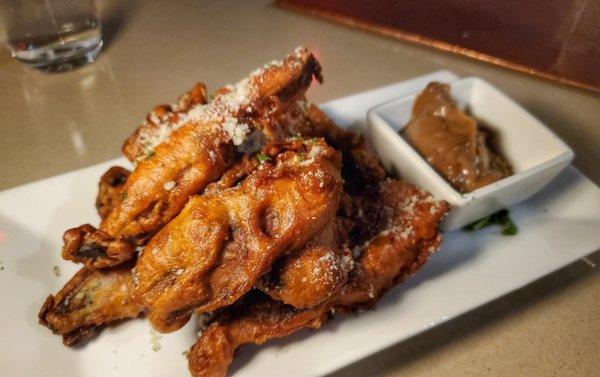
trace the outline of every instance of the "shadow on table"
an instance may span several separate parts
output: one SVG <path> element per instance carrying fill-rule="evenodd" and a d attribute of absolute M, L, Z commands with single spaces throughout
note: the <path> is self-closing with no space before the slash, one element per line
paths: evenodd
<path fill-rule="evenodd" d="M 103 49 L 106 50 L 110 47 L 113 41 L 131 16 L 137 6 L 137 1 L 128 1 L 106 0 L 100 2 L 99 5 L 100 16 L 102 24 L 102 37 L 104 44 Z"/>

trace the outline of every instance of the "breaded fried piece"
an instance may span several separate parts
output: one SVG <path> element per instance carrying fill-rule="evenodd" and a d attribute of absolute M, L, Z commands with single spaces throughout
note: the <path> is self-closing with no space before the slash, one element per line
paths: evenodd
<path fill-rule="evenodd" d="M 228 188 L 235 186 L 245 179 L 250 174 L 257 169 L 260 164 L 256 157 L 251 157 L 247 155 L 243 155 L 239 161 L 238 161 L 225 172 L 218 181 L 212 183 L 205 188 L 204 194 L 216 194 L 222 190 Z"/>
<path fill-rule="evenodd" d="M 322 302 L 338 291 L 339 287 L 346 282 L 352 259 L 349 255 L 348 245 L 351 240 L 352 247 L 374 236 L 377 232 L 378 216 L 378 185 L 385 177 L 385 173 L 377 157 L 368 150 L 362 138 L 350 131 L 342 129 L 333 122 L 317 107 L 304 101 L 299 101 L 286 112 L 284 122 L 287 128 L 299 138 L 323 137 L 342 152 L 342 177 L 344 181 L 344 193 L 342 197 L 342 205 L 335 220 L 303 248 L 278 260 L 271 271 L 259 280 L 257 287 L 276 299 L 298 308 L 312 307 Z M 361 216 L 367 212 L 370 216 Z M 352 235 L 352 240 L 347 238 Z"/>
<path fill-rule="evenodd" d="M 352 258 L 351 253 L 342 238 L 345 232 L 338 218 L 334 218 L 325 226 L 321 232 L 300 249 L 286 256 L 280 258 L 274 265 L 270 272 L 262 276 L 255 286 L 275 299 L 297 308 L 313 307 L 323 302 L 339 291 L 340 287 L 347 281 L 349 272 L 352 268 Z"/>
<path fill-rule="evenodd" d="M 380 230 L 378 234 L 356 249 L 354 255 L 354 267 L 346 284 L 333 296 L 325 302 L 312 308 L 298 309 L 271 299 L 262 299 L 258 303 L 250 302 L 225 309 L 216 315 L 188 354 L 190 370 L 195 377 L 212 376 L 225 376 L 237 348 L 243 344 L 252 343 L 261 344 L 270 339 L 286 336 L 303 328 L 318 328 L 325 322 L 327 313 L 331 311 L 350 311 L 360 307 L 371 307 L 390 288 L 412 274 L 423 265 L 431 253 L 439 247 L 441 239 L 437 226 L 448 208 L 445 202 L 434 201 L 427 193 L 403 182 L 390 180 L 380 183 L 380 205 L 389 209 L 385 217 L 386 221 L 379 224 Z"/>
<path fill-rule="evenodd" d="M 74 276 L 59 293 L 47 299 L 39 314 L 40 322 L 51 329 L 56 333 L 63 335 L 65 345 L 70 346 L 79 345 L 105 326 L 117 320 L 137 317 L 142 310 L 141 305 L 137 305 L 133 298 L 133 289 L 131 275 L 131 271 L 135 264 L 131 261 L 116 267 L 96 270 L 85 267 Z M 206 190 L 207 193 L 216 193 L 224 189 L 235 186 L 246 176 L 258 167 L 258 160 L 244 156 L 225 173 L 220 180 L 211 184 Z M 98 196 L 99 200 L 105 203 L 109 201 L 109 197 L 117 196 L 119 192 L 111 190 L 112 180 L 108 177 L 118 177 L 121 171 L 111 168 L 101 179 L 100 188 Z M 80 302 L 75 310 L 59 309 L 62 301 L 67 302 L 67 297 L 78 295 L 80 291 L 88 294 L 89 298 Z M 118 306 L 123 302 L 128 302 L 124 307 Z M 101 296 L 103 300 L 93 299 Z M 122 288 L 124 280 L 126 289 Z M 94 287 L 93 293 L 89 287 Z M 107 184 L 108 189 L 103 188 Z"/>
<path fill-rule="evenodd" d="M 117 166 L 113 166 L 101 176 L 99 184 L 99 189 L 96 200 L 96 208 L 101 219 L 105 219 L 115 206 L 120 197 L 124 185 L 130 173 L 130 171 L 124 168 Z"/>
<path fill-rule="evenodd" d="M 353 248 L 355 258 L 356 268 L 351 271 L 348 283 L 343 286 L 340 293 L 336 298 L 334 307 L 340 308 L 371 307 L 389 289 L 407 277 L 415 273 L 440 246 L 442 239 L 437 226 L 448 210 L 448 203 L 435 200 L 425 191 L 402 181 L 389 179 L 379 184 L 378 211 L 384 214 L 377 224 L 378 230 L 374 237 Z"/>
<path fill-rule="evenodd" d="M 135 132 L 126 140 L 122 148 L 123 154 L 132 162 L 145 158 L 153 149 L 157 139 L 165 138 L 164 133 L 171 133 L 181 120 L 185 118 L 188 112 L 197 105 L 203 105 L 207 103 L 207 91 L 206 86 L 202 83 L 198 83 L 190 90 L 178 99 L 176 103 L 172 105 L 163 104 L 155 107 L 152 112 L 148 114 L 145 122 L 137 128 Z"/>
<path fill-rule="evenodd" d="M 220 91 L 209 105 L 197 105 L 188 112 L 187 116 L 165 133 L 164 139 L 158 138 L 145 147 L 150 148 L 146 158 L 138 162 L 137 167 L 128 178 L 119 201 L 100 226 L 98 237 L 88 237 L 90 231 L 89 227 L 71 232 L 82 236 L 65 237 L 66 243 L 63 249 L 63 258 L 95 268 L 100 268 L 117 264 L 132 257 L 135 249 L 125 244 L 141 245 L 178 214 L 191 196 L 200 192 L 210 183 L 217 180 L 234 161 L 236 145 L 242 144 L 247 134 L 254 130 L 261 130 L 269 136 L 276 136 L 278 125 L 275 119 L 302 95 L 311 83 L 314 76 L 320 79 L 320 65 L 308 50 L 300 48 L 279 63 L 273 63 L 251 74 L 249 78 Z M 105 245 L 116 245 L 109 256 Z M 115 255 L 114 250 L 119 250 L 120 255 Z"/>
<path fill-rule="evenodd" d="M 188 354 L 188 364 L 193 377 L 214 377 L 225 376 L 236 351 L 241 345 L 249 343 L 261 344 L 271 339 L 283 337 L 304 328 L 319 328 L 327 319 L 327 312 L 323 310 L 298 310 L 281 302 L 269 298 L 256 292 L 251 292 L 238 303 L 224 312 L 217 314 L 212 324 L 207 328 Z"/>
<path fill-rule="evenodd" d="M 136 295 L 147 310 L 149 320 L 158 331 L 167 332 L 177 330 L 185 324 L 194 310 L 200 313 L 211 311 L 233 303 L 253 286 L 259 277 L 270 269 L 275 259 L 302 246 L 317 234 L 321 228 L 331 220 L 338 208 L 342 185 L 340 174 L 340 156 L 320 138 L 294 146 L 297 150 L 284 152 L 278 156 L 275 164 L 266 162 L 237 186 L 220 192 L 216 195 L 203 195 L 191 199 L 181 213 L 152 239 L 138 260 L 135 270 L 139 283 L 136 288 Z"/>
<path fill-rule="evenodd" d="M 55 296 L 51 295 L 45 301 L 38 315 L 40 323 L 63 337 L 63 343 L 68 346 L 76 345 L 88 339 L 101 327 L 119 320 L 129 318 L 135 318 L 141 313 L 142 309 L 132 298 L 133 282 L 131 272 L 131 262 L 117 267 L 99 270 L 83 267 Z"/>

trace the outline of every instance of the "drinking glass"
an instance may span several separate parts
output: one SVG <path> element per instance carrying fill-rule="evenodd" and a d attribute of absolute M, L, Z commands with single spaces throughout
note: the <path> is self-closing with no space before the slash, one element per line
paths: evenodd
<path fill-rule="evenodd" d="M 5 39 L 12 56 L 30 66 L 40 70 L 49 72 L 66 71 L 94 61 L 102 46 L 101 25 L 96 5 L 94 0 L 1 0 L 0 5 L 0 15 Z"/>

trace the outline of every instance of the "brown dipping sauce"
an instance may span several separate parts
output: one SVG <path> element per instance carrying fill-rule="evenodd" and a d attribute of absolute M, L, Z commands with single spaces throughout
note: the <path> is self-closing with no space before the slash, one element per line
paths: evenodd
<path fill-rule="evenodd" d="M 498 154 L 491 150 L 488 140 L 490 135 L 479 127 L 477 121 L 460 110 L 450 96 L 450 89 L 449 85 L 436 82 L 431 82 L 417 98 L 413 107 L 411 119 L 402 131 L 403 136 L 419 151 L 434 168 L 448 180 L 453 187 L 462 193 L 466 193 L 499 180 L 512 174 L 509 164 Z"/>

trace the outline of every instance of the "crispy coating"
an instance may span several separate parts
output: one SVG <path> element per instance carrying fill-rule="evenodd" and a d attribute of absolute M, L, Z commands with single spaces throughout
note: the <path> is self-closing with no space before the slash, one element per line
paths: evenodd
<path fill-rule="evenodd" d="M 351 272 L 348 283 L 344 285 L 335 301 L 334 307 L 341 308 L 346 307 L 350 309 L 360 306 L 371 307 L 385 292 L 405 278 L 415 273 L 427 260 L 430 255 L 438 249 L 442 239 L 438 229 L 438 224 L 448 210 L 448 203 L 435 200 L 425 191 L 402 181 L 387 179 L 379 184 L 378 212 L 384 214 L 377 224 L 377 234 L 360 245 L 355 246 L 353 250 L 356 266 Z"/>
<path fill-rule="evenodd" d="M 350 311 L 360 307 L 370 307 L 390 288 L 413 273 L 424 264 L 431 253 L 439 246 L 442 239 L 436 227 L 448 208 L 446 203 L 432 200 L 427 193 L 401 181 L 388 180 L 379 184 L 380 202 L 383 208 L 389 208 L 384 216 L 387 221 L 379 223 L 379 233 L 357 248 L 353 256 L 355 265 L 346 284 L 325 303 L 306 309 L 298 309 L 269 298 L 256 303 L 251 302 L 225 309 L 216 315 L 188 354 L 190 370 L 195 377 L 212 376 L 225 376 L 237 348 L 243 344 L 252 343 L 261 344 L 270 339 L 286 336 L 303 328 L 319 328 L 326 320 L 330 311 Z"/>
<path fill-rule="evenodd" d="M 217 195 L 205 195 L 193 198 L 176 218 L 152 239 L 141 256 L 135 268 L 139 283 L 136 288 L 136 294 L 147 310 L 149 320 L 158 331 L 167 332 L 177 330 L 185 324 L 193 311 L 208 312 L 233 303 L 253 286 L 259 277 L 269 270 L 275 259 L 302 246 L 317 234 L 321 228 L 331 220 L 338 207 L 342 186 L 339 155 L 322 140 L 316 139 L 296 146 L 298 150 L 284 152 L 278 156 L 275 164 L 265 163 L 236 187 L 222 191 Z"/>
<path fill-rule="evenodd" d="M 140 161 L 125 183 L 119 200 L 114 208 L 102 222 L 99 229 L 102 244 L 87 244 L 97 239 L 93 237 L 69 237 L 70 244 L 65 244 L 63 255 L 66 259 L 90 265 L 96 268 L 114 265 L 133 256 L 133 248 L 116 258 L 107 258 L 99 252 L 90 253 L 79 250 L 96 250 L 111 242 L 128 242 L 135 245 L 141 245 L 178 214 L 191 196 L 200 192 L 210 183 L 217 180 L 234 161 L 236 144 L 240 144 L 247 133 L 255 129 L 261 130 L 274 138 L 278 132 L 276 118 L 301 96 L 311 83 L 313 77 L 320 78 L 320 65 L 307 49 L 298 49 L 279 64 L 269 65 L 232 87 L 223 88 L 210 104 L 193 108 L 179 128 L 167 133 L 166 140 L 159 140 L 154 148 L 146 154 L 146 158 Z M 88 227 L 78 228 L 78 232 L 90 233 L 96 231 Z"/>
<path fill-rule="evenodd" d="M 105 326 L 117 320 L 137 317 L 142 310 L 141 306 L 134 301 L 131 274 L 132 269 L 136 263 L 132 261 L 116 267 L 97 270 L 85 267 L 74 276 L 59 293 L 54 296 L 49 296 L 40 311 L 39 318 L 41 323 L 57 333 L 63 335 L 63 343 L 68 346 L 77 346 L 91 337 Z M 219 181 L 213 183 L 206 188 L 206 193 L 216 193 L 226 188 L 235 186 L 246 176 L 258 167 L 258 161 L 245 155 L 224 174 Z M 108 197 L 120 194 L 116 191 L 111 189 L 114 181 L 107 177 L 114 177 L 118 180 L 121 171 L 111 169 L 101 177 L 100 189 L 98 196 L 105 203 L 109 202 Z M 76 310 L 69 311 L 64 309 L 59 309 L 61 301 L 67 302 L 67 297 L 76 295 L 81 291 L 87 293 L 91 298 L 80 302 Z M 121 308 L 119 304 L 125 301 L 128 304 Z M 93 297 L 103 297 L 103 300 L 94 300 Z M 105 185 L 110 186 L 105 190 L 101 189 Z M 95 287 L 93 293 L 88 287 Z M 126 289 L 122 289 L 124 280 Z"/>
<path fill-rule="evenodd" d="M 206 105 L 206 88 L 200 83 L 173 106 L 158 106 L 123 146 L 124 153 L 137 167 L 132 173 L 112 167 L 100 180 L 97 207 L 103 220 L 98 230 L 88 224 L 66 231 L 63 257 L 86 265 L 56 296 L 49 296 L 39 313 L 40 322 L 62 336 L 66 346 L 83 342 L 106 324 L 146 313 L 153 326 L 163 332 L 175 331 L 185 324 L 193 313 L 215 312 L 212 320 L 189 354 L 189 366 L 194 376 L 225 376 L 237 348 L 246 343 L 263 343 L 270 339 L 285 336 L 303 328 L 319 328 L 335 312 L 344 312 L 374 305 L 385 292 L 421 267 L 442 242 L 437 226 L 448 207 L 414 186 L 387 177 L 378 158 L 368 149 L 362 137 L 339 127 L 303 97 L 313 78 L 322 81 L 319 64 L 306 49 L 298 49 L 281 63 L 271 63 L 237 84 L 220 89 L 211 103 Z M 260 158 L 250 156 L 258 149 L 254 141 L 265 142 Z M 147 245 L 136 261 L 136 246 Z"/>
<path fill-rule="evenodd" d="M 98 230 L 90 224 L 84 224 L 78 227 L 69 229 L 63 234 L 63 244 L 62 255 L 64 259 L 84 264 L 88 268 L 103 268 L 115 266 L 131 259 L 135 253 L 135 249 L 132 244 L 120 238 L 116 238 L 112 237 L 104 231 Z"/>
<path fill-rule="evenodd" d="M 385 173 L 377 157 L 368 150 L 362 138 L 352 132 L 340 128 L 315 106 L 304 101 L 300 101 L 286 112 L 284 121 L 291 134 L 303 135 L 303 137 L 322 137 L 341 151 L 343 160 L 342 175 L 344 182 L 344 192 L 342 196 L 342 205 L 335 220 L 303 248 L 276 261 L 272 270 L 260 279 L 257 287 L 276 299 L 298 308 L 312 307 L 322 302 L 338 291 L 339 287 L 346 282 L 352 263 L 347 244 L 353 247 L 374 235 L 377 229 L 376 215 L 370 212 L 382 210 L 374 207 L 378 204 L 378 184 L 385 178 Z M 361 216 L 363 212 L 371 215 Z M 352 240 L 348 239 L 352 234 Z"/>
<path fill-rule="evenodd" d="M 255 157 L 251 157 L 247 155 L 243 155 L 240 160 L 224 173 L 219 180 L 210 184 L 204 191 L 205 194 L 216 194 L 225 189 L 235 186 L 245 179 L 245 178 L 259 167 L 260 163 Z"/>
<path fill-rule="evenodd" d="M 109 269 L 95 270 L 84 266 L 55 296 L 51 295 L 45 301 L 38 315 L 40 323 L 63 337 L 63 343 L 68 346 L 76 345 L 88 339 L 101 327 L 121 319 L 137 317 L 141 312 L 141 307 L 132 298 L 133 283 L 130 263 Z"/>
<path fill-rule="evenodd" d="M 305 308 L 315 306 L 330 298 L 347 281 L 349 272 L 352 268 L 352 260 L 351 253 L 343 239 L 345 231 L 338 218 L 334 218 L 311 240 L 302 248 L 277 260 L 270 272 L 262 276 L 255 286 L 275 299 L 298 308 Z"/>
<path fill-rule="evenodd" d="M 158 136 L 164 132 L 165 127 L 170 133 L 175 126 L 180 122 L 195 105 L 202 105 L 207 103 L 207 91 L 206 86 L 202 83 L 197 83 L 194 87 L 178 99 L 175 104 L 171 105 L 164 104 L 155 107 L 152 112 L 148 114 L 145 122 L 137 128 L 135 132 L 126 140 L 122 148 L 123 154 L 132 162 L 145 158 L 149 151 L 150 141 L 161 136 Z"/>
<path fill-rule="evenodd" d="M 130 171 L 124 168 L 118 166 L 114 166 L 102 175 L 99 184 L 99 189 L 96 200 L 96 208 L 101 219 L 105 219 L 115 206 L 121 194 L 124 185 L 130 173 Z"/>
<path fill-rule="evenodd" d="M 238 303 L 224 312 L 217 315 L 217 319 L 207 328 L 188 354 L 188 364 L 193 377 L 214 377 L 225 376 L 228 368 L 233 359 L 235 350 L 244 344 L 249 343 L 261 344 L 271 339 L 286 336 L 303 328 L 319 328 L 326 320 L 327 315 L 326 311 L 309 310 L 301 311 L 252 291 Z"/>

